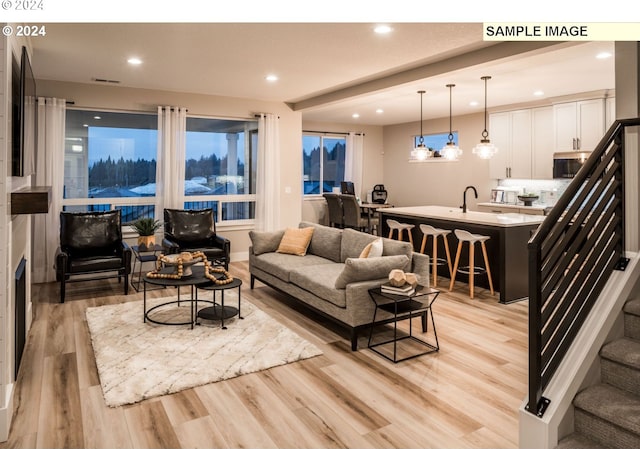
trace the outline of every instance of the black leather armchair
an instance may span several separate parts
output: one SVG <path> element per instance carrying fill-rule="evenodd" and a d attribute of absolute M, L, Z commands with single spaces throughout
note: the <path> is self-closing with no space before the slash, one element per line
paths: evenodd
<path fill-rule="evenodd" d="M 60 212 L 60 245 L 57 250 L 55 260 L 56 279 L 60 282 L 60 302 L 63 303 L 65 299 L 66 283 L 117 277 L 120 282 L 124 277 L 124 295 L 128 294 L 128 276 L 131 271 L 131 249 L 122 238 L 120 209 L 115 211 L 82 213 Z M 85 275 L 77 279 L 70 277 L 78 275 Z"/>
<path fill-rule="evenodd" d="M 164 209 L 164 224 L 165 234 L 162 244 L 167 254 L 178 253 L 184 251 L 202 251 L 213 265 L 221 265 L 228 269 L 230 254 L 230 241 L 216 233 L 216 225 L 213 208 L 196 210 Z"/>

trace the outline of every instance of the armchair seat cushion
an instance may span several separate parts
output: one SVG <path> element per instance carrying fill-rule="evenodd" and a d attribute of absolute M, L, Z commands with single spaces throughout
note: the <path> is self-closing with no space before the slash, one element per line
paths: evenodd
<path fill-rule="evenodd" d="M 71 259 L 69 265 L 67 272 L 71 274 L 94 272 L 119 270 L 124 267 L 124 263 L 121 257 L 93 257 L 91 258 L 79 258 Z"/>

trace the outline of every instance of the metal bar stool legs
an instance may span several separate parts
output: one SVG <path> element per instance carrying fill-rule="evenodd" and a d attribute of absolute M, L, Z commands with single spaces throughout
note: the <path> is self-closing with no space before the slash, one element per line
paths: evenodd
<path fill-rule="evenodd" d="M 469 282 L 470 298 L 474 299 L 474 279 L 476 275 L 487 273 L 491 295 L 493 295 L 494 291 L 489 263 L 485 243 L 490 237 L 471 233 L 464 230 L 455 230 L 454 232 L 459 241 L 456 254 L 449 290 L 452 291 L 455 281 L 455 273 L 459 272 L 464 273 L 469 275 Z M 469 265 L 466 267 L 459 267 L 460 255 L 464 242 L 469 242 Z M 485 267 L 474 267 L 475 245 L 479 241 L 483 254 Z"/>
<path fill-rule="evenodd" d="M 423 233 L 423 237 L 421 246 L 420 253 L 424 253 L 428 237 L 432 235 L 432 252 L 431 256 L 432 260 L 432 265 L 433 279 L 432 283 L 433 287 L 437 287 L 437 272 L 438 266 L 444 265 L 448 265 L 450 279 L 453 278 L 453 272 L 450 252 L 447 235 L 452 231 L 436 228 L 430 225 L 420 224 L 420 229 Z M 443 242 L 446 254 L 446 260 L 442 258 L 438 258 L 438 248 L 437 241 L 440 236 L 443 238 Z"/>

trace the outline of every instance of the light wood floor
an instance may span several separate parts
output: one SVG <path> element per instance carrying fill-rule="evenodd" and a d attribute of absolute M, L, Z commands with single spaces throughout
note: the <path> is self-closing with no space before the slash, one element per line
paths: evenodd
<path fill-rule="evenodd" d="M 121 295 L 121 286 L 114 281 L 71 284 L 65 304 L 59 304 L 57 284 L 34 286 L 35 314 L 18 378 L 14 400 L 15 411 L 9 441 L 0 444 L 0 448 L 411 448 L 515 448 L 518 442 L 517 410 L 526 394 L 527 358 L 527 301 L 503 306 L 485 290 L 478 288 L 474 301 L 468 298 L 467 284 L 457 283 L 453 293 L 443 292 L 433 306 L 441 351 L 395 364 L 366 349 L 366 336 L 360 339 L 360 350 L 351 352 L 347 333 L 309 313 L 292 308 L 293 302 L 260 283 L 250 291 L 246 262 L 232 263 L 231 272 L 244 280 L 243 297 L 323 349 L 322 356 L 123 407 L 109 408 L 104 403 L 84 313 L 87 307 L 142 299 L 142 294 L 132 290 L 128 296 Z M 151 292 L 155 296 L 174 294 L 170 289 Z M 439 286 L 446 289 L 447 281 L 441 278 Z"/>

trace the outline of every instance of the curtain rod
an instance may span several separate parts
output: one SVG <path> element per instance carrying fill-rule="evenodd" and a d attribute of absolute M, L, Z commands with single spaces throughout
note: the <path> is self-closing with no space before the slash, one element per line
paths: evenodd
<path fill-rule="evenodd" d="M 348 132 L 339 132 L 325 131 L 305 130 L 303 128 L 302 132 L 312 133 L 325 134 L 350 135 L 349 134 L 351 133 Z M 365 136 L 365 133 L 355 133 L 353 134 L 358 135 Z"/>
<path fill-rule="evenodd" d="M 255 115 L 254 113 L 254 118 L 259 118 L 263 115 L 265 115 L 268 113 L 261 113 L 263 114 L 257 113 Z M 276 114 L 276 118 L 278 119 L 281 117 L 277 115 Z"/>

